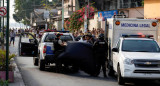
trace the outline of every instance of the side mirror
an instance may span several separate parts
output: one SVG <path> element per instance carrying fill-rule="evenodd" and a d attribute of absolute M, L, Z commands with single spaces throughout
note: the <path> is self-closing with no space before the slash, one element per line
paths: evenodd
<path fill-rule="evenodd" d="M 114 52 L 118 52 L 119 51 L 118 48 L 113 48 L 112 51 Z"/>

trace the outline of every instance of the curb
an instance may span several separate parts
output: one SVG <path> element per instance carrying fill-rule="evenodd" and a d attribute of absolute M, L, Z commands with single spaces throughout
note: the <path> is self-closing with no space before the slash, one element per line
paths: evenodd
<path fill-rule="evenodd" d="M 9 83 L 9 86 L 26 86 L 23 79 L 20 71 L 17 65 L 15 59 L 16 61 L 16 56 L 13 60 L 13 65 L 15 66 L 14 75 L 14 83 Z"/>

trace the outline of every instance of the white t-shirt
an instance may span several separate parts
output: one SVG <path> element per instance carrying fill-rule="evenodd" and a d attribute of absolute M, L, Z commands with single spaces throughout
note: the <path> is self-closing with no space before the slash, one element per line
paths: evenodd
<path fill-rule="evenodd" d="M 58 44 L 62 45 L 62 43 L 63 45 L 62 40 L 58 40 Z"/>
<path fill-rule="evenodd" d="M 77 42 L 86 42 L 88 41 L 84 40 L 82 38 Z"/>

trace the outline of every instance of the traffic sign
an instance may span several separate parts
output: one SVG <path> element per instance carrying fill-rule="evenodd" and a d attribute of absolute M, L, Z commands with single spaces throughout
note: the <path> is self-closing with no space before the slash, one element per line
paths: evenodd
<path fill-rule="evenodd" d="M 7 12 L 7 11 L 6 7 L 0 7 L 0 17 L 6 16 Z"/>

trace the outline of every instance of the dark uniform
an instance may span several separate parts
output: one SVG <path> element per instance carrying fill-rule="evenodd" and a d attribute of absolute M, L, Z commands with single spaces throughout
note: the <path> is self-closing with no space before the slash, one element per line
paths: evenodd
<path fill-rule="evenodd" d="M 57 37 L 55 41 L 54 42 L 54 54 L 56 55 L 54 55 L 56 67 L 56 72 L 61 72 L 61 65 L 62 67 L 61 61 L 58 60 L 58 56 L 64 51 L 64 46 L 63 46 L 59 43 L 62 42 L 59 37 L 62 35 L 58 34 L 57 33 Z"/>
<path fill-rule="evenodd" d="M 96 76 L 98 76 L 100 72 L 101 66 L 103 70 L 104 77 L 106 77 L 106 67 L 105 63 L 107 59 L 106 56 L 107 51 L 108 47 L 107 43 L 104 39 L 104 34 L 100 34 L 99 37 L 100 38 L 96 41 L 94 43 L 93 47 L 95 55 L 96 65 L 97 69 L 96 70 L 96 74 L 97 72 Z"/>

